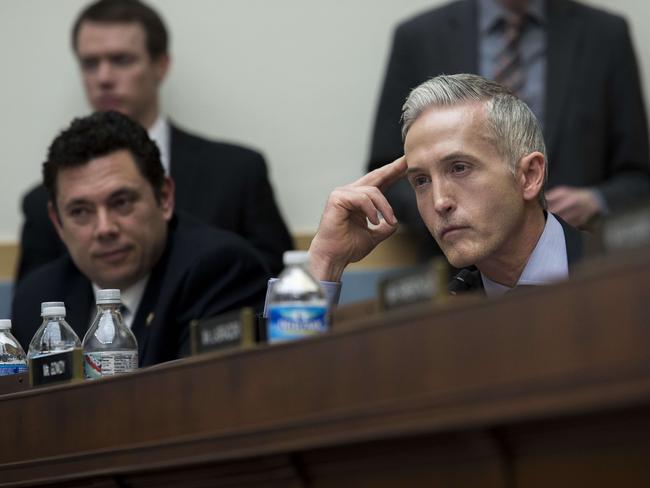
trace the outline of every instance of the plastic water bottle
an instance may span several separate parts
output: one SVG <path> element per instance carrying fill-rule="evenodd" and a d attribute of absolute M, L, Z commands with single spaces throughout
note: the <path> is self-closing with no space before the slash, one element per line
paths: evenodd
<path fill-rule="evenodd" d="M 0 376 L 18 374 L 27 372 L 27 363 L 25 354 L 20 344 L 11 333 L 11 320 L 3 319 L 0 322 Z"/>
<path fill-rule="evenodd" d="M 268 321 L 268 342 L 275 342 L 305 338 L 328 331 L 327 301 L 325 294 L 320 283 L 311 276 L 307 270 L 309 260 L 308 253 L 304 251 L 286 251 L 283 255 L 284 269 L 274 284 L 270 295 L 267 309 Z"/>
<path fill-rule="evenodd" d="M 84 374 L 87 379 L 93 379 L 125 373 L 135 370 L 138 366 L 138 350 L 137 341 L 131 330 L 125 325 L 120 311 L 121 301 L 120 289 L 105 289 L 98 291 L 96 296 L 97 312 L 92 324 L 86 333 L 83 340 Z"/>
<path fill-rule="evenodd" d="M 38 328 L 30 343 L 27 356 L 30 363 L 34 359 L 48 355 L 72 351 L 81 348 L 81 344 L 77 335 L 66 321 L 66 310 L 63 302 L 43 302 L 41 305 L 41 315 L 43 319 L 41 326 Z"/>

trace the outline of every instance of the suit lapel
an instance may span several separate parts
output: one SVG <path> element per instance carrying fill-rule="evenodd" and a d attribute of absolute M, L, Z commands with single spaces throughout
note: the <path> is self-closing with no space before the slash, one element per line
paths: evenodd
<path fill-rule="evenodd" d="M 175 197 L 178 208 L 188 208 L 187 202 L 192 201 L 192 195 L 193 183 L 195 176 L 195 165 L 192 164 L 193 156 L 187 142 L 187 135 L 170 122 L 170 174 L 175 183 Z"/>
<path fill-rule="evenodd" d="M 565 222 L 561 218 L 554 214 L 556 218 L 560 223 L 562 227 L 565 239 L 565 243 L 567 255 L 567 260 L 570 272 L 573 267 L 584 257 L 586 240 L 590 239 L 589 234 L 578 230 Z"/>
<path fill-rule="evenodd" d="M 552 166 L 554 150 L 562 124 L 562 114 L 565 109 L 568 98 L 571 94 L 572 87 L 576 85 L 573 81 L 575 71 L 574 66 L 582 48 L 581 37 L 581 20 L 573 14 L 572 3 L 565 0 L 548 0 L 547 6 L 548 10 L 547 65 L 546 75 L 545 114 L 545 131 L 547 148 L 550 163 Z"/>
<path fill-rule="evenodd" d="M 138 351 L 140 364 L 147 364 L 145 360 L 152 329 L 156 327 L 160 318 L 160 312 L 157 308 L 158 303 L 160 302 L 161 294 L 168 262 L 172 252 L 173 242 L 172 237 L 178 224 L 177 218 L 175 215 L 168 225 L 168 234 L 164 252 L 154 267 L 150 275 L 142 298 L 131 326 L 131 329 L 136 337 L 138 344 Z"/>
<path fill-rule="evenodd" d="M 146 287 L 132 324 L 131 329 L 135 336 L 138 344 L 138 355 L 140 360 L 141 365 L 146 352 L 152 323 L 155 318 L 155 308 L 159 291 L 161 280 L 152 272 Z"/>
<path fill-rule="evenodd" d="M 476 0 L 466 0 L 457 4 L 457 8 L 450 15 L 446 27 L 446 34 L 441 37 L 445 40 L 446 45 L 452 47 L 447 52 L 449 67 L 449 74 L 454 73 L 478 73 L 478 19 L 477 4 Z"/>

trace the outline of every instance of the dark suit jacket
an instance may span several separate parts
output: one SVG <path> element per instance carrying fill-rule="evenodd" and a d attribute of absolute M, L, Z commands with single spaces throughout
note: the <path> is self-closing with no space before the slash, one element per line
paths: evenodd
<path fill-rule="evenodd" d="M 587 239 L 594 239 L 591 235 L 580 231 L 569 225 L 556 215 L 554 215 L 563 228 L 569 271 L 584 258 L 586 251 Z M 464 293 L 478 291 L 484 288 L 480 273 L 476 267 L 473 266 L 469 268 L 464 268 L 459 271 L 448 285 L 448 289 L 449 293 L 454 295 Z"/>
<path fill-rule="evenodd" d="M 190 134 L 171 125 L 170 139 L 171 153 L 171 175 L 176 185 L 176 208 L 189 214 L 215 227 L 231 231 L 242 236 L 257 249 L 272 272 L 277 275 L 282 270 L 282 255 L 284 251 L 292 248 L 292 241 L 275 201 L 263 157 L 258 153 L 240 146 L 210 141 Z M 28 272 L 59 257 L 66 251 L 47 215 L 48 194 L 42 185 L 38 185 L 23 198 L 22 208 L 25 218 L 21 239 L 20 260 L 17 273 L 17 281 L 21 280 Z"/>
<path fill-rule="evenodd" d="M 650 192 L 650 167 L 648 149 L 648 130 L 637 65 L 626 22 L 620 17 L 568 0 L 547 0 L 547 63 L 545 127 L 549 175 L 548 188 L 561 184 L 583 187 L 596 187 L 601 191 L 612 212 Z M 478 73 L 478 59 L 477 4 L 475 0 L 460 0 L 417 16 L 397 28 L 376 118 L 368 170 L 373 169 L 389 162 L 403 154 L 399 123 L 402 106 L 410 90 L 429 78 L 441 74 Z M 414 223 L 426 232 L 416 208 L 413 192 L 404 181 L 389 191 L 389 198 L 399 218 L 408 223 Z"/>
<path fill-rule="evenodd" d="M 138 341 L 140 366 L 146 366 L 174 359 L 189 353 L 189 322 L 195 319 L 206 318 L 248 306 L 261 310 L 265 295 L 268 273 L 257 252 L 243 239 L 232 233 L 212 228 L 188 216 L 177 214 L 170 223 L 165 251 L 151 273 L 131 328 Z M 67 320 L 82 341 L 95 307 L 91 283 L 77 268 L 67 254 L 27 275 L 15 292 L 12 311 L 13 333 L 27 351 L 30 341 L 40 324 L 40 303 L 44 301 L 64 301 L 67 309 Z"/>

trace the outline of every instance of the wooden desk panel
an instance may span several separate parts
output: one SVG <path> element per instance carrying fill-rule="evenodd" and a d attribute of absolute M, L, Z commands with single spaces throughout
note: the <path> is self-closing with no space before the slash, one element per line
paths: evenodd
<path fill-rule="evenodd" d="M 162 486 L 162 480 L 183 480 L 183 486 L 282 486 L 390 486 L 403 479 L 411 486 L 542 486 L 564 462 L 563 481 L 580 479 L 594 461 L 605 470 L 609 458 L 643 459 L 650 444 L 650 429 L 640 429 L 646 421 L 645 409 L 650 403 L 650 255 L 642 254 L 602 263 L 569 282 L 552 287 L 521 292 L 496 301 L 479 301 L 437 310 L 422 307 L 357 321 L 319 338 L 231 353 L 192 358 L 105 380 L 25 391 L 0 397 L 0 418 L 6 419 L 0 451 L 0 486 L 26 486 L 42 480 L 80 486 L 92 479 L 110 484 L 118 478 L 132 486 Z M 632 427 L 624 423 L 630 411 L 635 411 L 634 438 L 624 437 L 615 453 L 597 441 L 607 436 L 594 436 L 588 444 L 593 454 L 578 442 L 581 433 L 562 426 L 563 419 L 572 419 L 568 426 L 628 432 Z M 650 484 L 640 464 L 627 471 Z M 573 455 L 558 455 L 558 445 L 565 446 Z M 612 470 L 619 479 L 626 471 L 617 468 Z"/>

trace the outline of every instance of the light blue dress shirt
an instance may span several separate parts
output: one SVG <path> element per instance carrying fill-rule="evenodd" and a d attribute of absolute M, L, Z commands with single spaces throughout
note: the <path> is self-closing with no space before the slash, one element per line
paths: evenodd
<path fill-rule="evenodd" d="M 560 223 L 551 213 L 547 213 L 546 225 L 516 285 L 531 286 L 547 285 L 568 278 L 568 262 L 564 232 Z M 487 297 L 496 297 L 502 295 L 512 288 L 494 282 L 480 273 Z"/>

